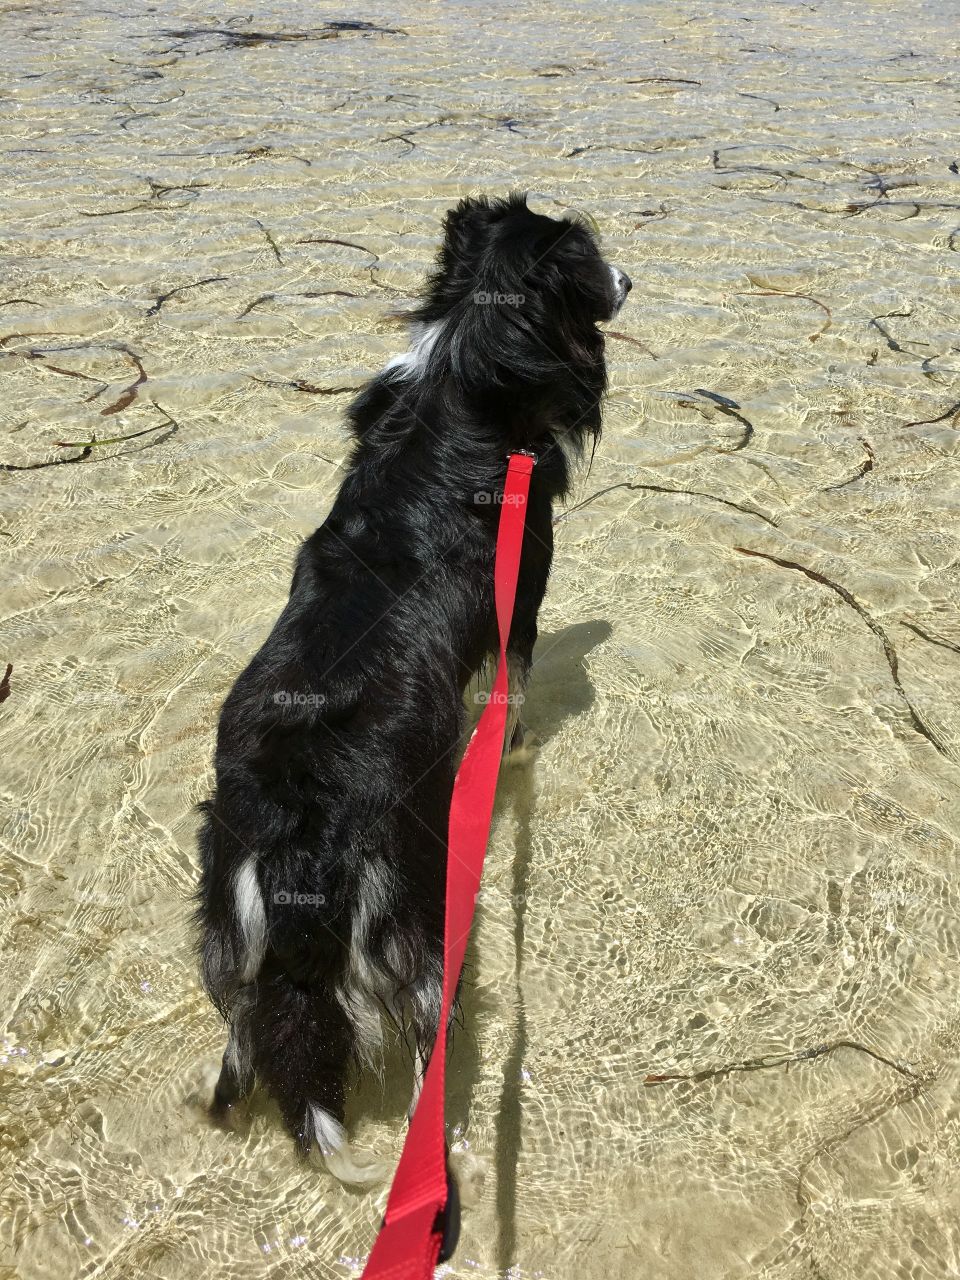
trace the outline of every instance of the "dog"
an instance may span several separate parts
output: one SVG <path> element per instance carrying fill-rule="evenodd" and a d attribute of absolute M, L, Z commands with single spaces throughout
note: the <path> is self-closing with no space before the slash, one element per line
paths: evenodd
<path fill-rule="evenodd" d="M 345 1140 L 344 1111 L 348 1067 L 381 1062 L 383 1014 L 411 1036 L 415 1059 L 414 1103 L 438 1029 L 442 976 L 447 815 L 466 721 L 464 689 L 498 647 L 494 602 L 494 553 L 507 456 L 518 449 L 536 454 L 507 660 L 510 683 L 505 751 L 523 737 L 517 715 L 530 667 L 552 556 L 552 508 L 568 491 L 572 464 L 598 441 L 606 382 L 603 333 L 596 326 L 617 314 L 632 285 L 625 273 L 605 262 L 591 224 L 578 216 L 556 219 L 533 212 L 522 193 L 500 199 L 468 198 L 447 214 L 437 265 L 411 318 L 411 344 L 362 389 L 348 411 L 355 442 L 343 482 L 327 518 L 299 550 L 288 601 L 270 635 L 225 699 L 218 725 L 213 797 L 200 806 L 199 958 L 204 986 L 230 1028 L 211 1112 L 228 1124 L 234 1107 L 259 1083 L 273 1096 L 301 1152 L 319 1148 L 332 1172 L 346 1182 L 369 1181 L 369 1172 Z"/>

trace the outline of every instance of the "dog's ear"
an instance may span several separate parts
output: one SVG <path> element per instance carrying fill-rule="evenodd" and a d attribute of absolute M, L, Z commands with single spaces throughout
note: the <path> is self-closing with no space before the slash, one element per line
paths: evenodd
<path fill-rule="evenodd" d="M 543 385 L 602 358 L 603 343 L 594 326 L 595 317 L 585 305 L 565 259 L 563 225 L 544 219 L 545 227 L 502 228 L 489 252 L 481 258 L 473 284 L 461 303 L 450 337 L 450 370 L 463 385 L 471 389 L 522 384 L 529 386 Z"/>
<path fill-rule="evenodd" d="M 449 338 L 450 369 L 455 379 L 469 391 L 498 386 L 504 387 L 516 382 L 536 384 L 548 378 L 558 361 L 551 348 L 549 335 L 544 331 L 542 299 L 533 300 L 532 285 L 521 273 L 506 271 L 502 262 L 496 270 L 482 274 L 461 304 Z"/>
<path fill-rule="evenodd" d="M 477 283 L 484 270 L 484 262 L 496 239 L 496 226 L 512 214 L 526 210 L 526 195 L 515 192 L 505 199 L 491 200 L 484 196 L 465 198 L 446 214 L 443 225 L 443 237 L 437 265 L 428 290 L 428 306 L 448 306 L 458 300 Z"/>
<path fill-rule="evenodd" d="M 486 244 L 490 226 L 501 216 L 486 197 L 480 196 L 463 199 L 445 215 L 443 226 L 443 239 L 441 251 L 441 271 L 451 275 L 475 265 L 478 254 L 482 252 Z"/>

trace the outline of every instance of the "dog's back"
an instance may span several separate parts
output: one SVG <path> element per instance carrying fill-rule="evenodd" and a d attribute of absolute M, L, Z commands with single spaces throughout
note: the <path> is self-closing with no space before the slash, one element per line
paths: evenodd
<path fill-rule="evenodd" d="M 340 1146 L 345 1064 L 353 1058 L 376 1063 L 381 1047 L 381 1011 L 409 1025 L 418 1052 L 424 1057 L 436 1031 L 441 969 L 446 822 L 463 719 L 462 686 L 483 655 L 493 600 L 464 569 L 491 534 L 474 513 L 435 510 L 429 528 L 393 484 L 380 485 L 362 446 L 355 468 L 327 521 L 302 547 L 288 604 L 263 647 L 237 681 L 224 704 L 219 725 L 215 796 L 202 807 L 200 908 L 202 969 L 205 985 L 232 1028 L 227 1058 L 238 1094 L 247 1092 L 255 1074 L 269 1089 L 304 1149 L 315 1139 L 324 1150 Z M 353 488 L 363 490 L 363 507 L 354 503 Z"/>

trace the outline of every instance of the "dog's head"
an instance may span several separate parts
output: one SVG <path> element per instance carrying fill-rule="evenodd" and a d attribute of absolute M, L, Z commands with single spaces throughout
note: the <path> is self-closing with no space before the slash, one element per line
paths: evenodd
<path fill-rule="evenodd" d="M 469 198 L 447 214 L 437 269 L 414 316 L 419 326 L 412 369 L 420 360 L 442 376 L 451 376 L 468 396 L 500 400 L 528 413 L 537 407 L 582 434 L 595 433 L 599 425 L 599 401 L 605 388 L 604 339 L 596 325 L 613 318 L 623 304 L 632 285 L 626 274 L 605 261 L 592 226 L 578 217 L 555 219 L 529 210 L 524 195 L 514 194 L 504 199 Z"/>

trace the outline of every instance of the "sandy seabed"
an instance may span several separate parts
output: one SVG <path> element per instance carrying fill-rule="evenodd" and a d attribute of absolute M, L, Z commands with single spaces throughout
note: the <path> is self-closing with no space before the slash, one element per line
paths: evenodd
<path fill-rule="evenodd" d="M 508 1280 L 909 1280 L 960 1275 L 960 919 L 956 886 L 960 819 L 960 480 L 960 202 L 956 4 L 578 5 L 389 4 L 328 12 L 306 2 L 247 4 L 0 3 L 2 264 L 0 288 L 0 550 L 4 563 L 0 667 L 14 665 L 0 715 L 0 987 L 3 1017 L 0 1278 L 71 1280 L 358 1276 L 383 1203 L 299 1164 L 269 1105 L 257 1104 L 246 1135 L 212 1130 L 201 1111 L 224 1035 L 196 980 L 187 912 L 196 877 L 194 804 L 206 794 L 219 701 L 282 607 L 297 542 L 322 520 L 341 477 L 347 397 L 404 342 L 388 312 L 409 304 L 435 252 L 441 215 L 459 195 L 527 187 L 534 208 L 589 210 L 636 289 L 608 340 L 611 386 L 602 447 L 563 521 L 527 717 L 539 747 L 504 775 L 472 959 L 472 982 L 452 1061 L 451 1120 L 469 1205 L 460 1250 L 443 1275 Z M 351 1102 L 357 1143 L 395 1159 L 409 1082 L 401 1061 Z"/>

